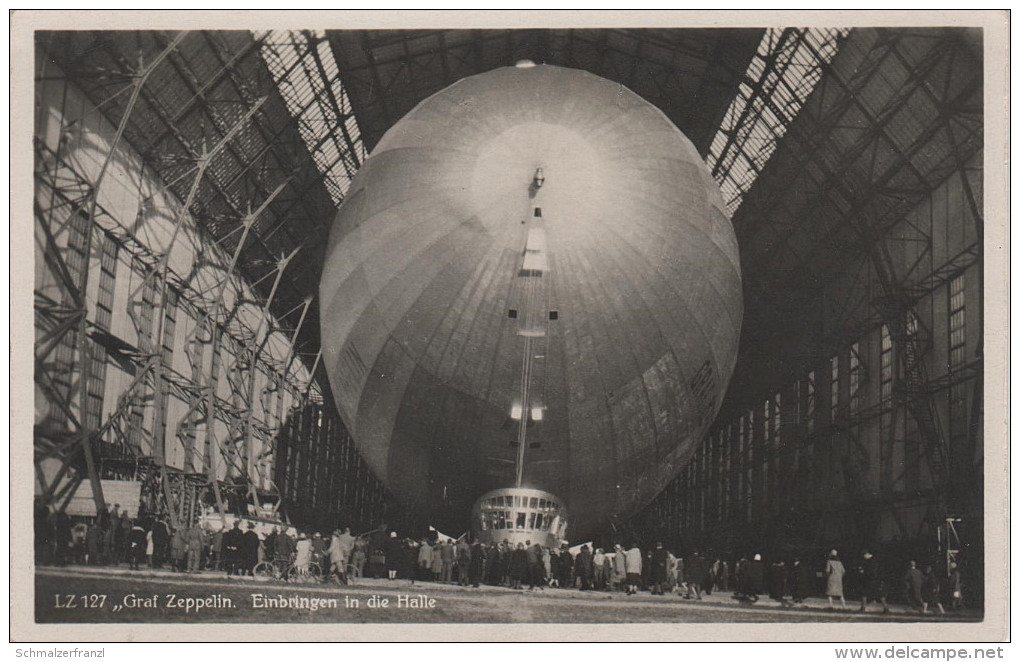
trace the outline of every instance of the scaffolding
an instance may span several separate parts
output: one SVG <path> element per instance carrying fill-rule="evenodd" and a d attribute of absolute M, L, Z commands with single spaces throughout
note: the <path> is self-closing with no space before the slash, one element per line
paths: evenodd
<path fill-rule="evenodd" d="M 981 84 L 971 48 L 958 31 L 935 30 L 914 34 L 881 30 L 856 30 L 838 35 L 839 49 L 834 57 L 806 39 L 819 73 L 795 120 L 782 128 L 768 150 L 769 168 L 747 185 L 733 189 L 740 204 L 734 217 L 750 301 L 744 322 L 755 328 L 755 341 L 745 339 L 741 354 L 745 378 L 732 385 L 720 417 L 676 481 L 640 516 L 643 526 L 668 525 L 663 537 L 725 551 L 811 551 L 831 545 L 909 545 L 946 564 L 964 549 L 977 561 L 981 543 L 978 526 L 963 534 L 959 524 L 980 515 L 981 343 L 965 327 L 980 328 L 980 288 L 969 284 L 981 270 Z M 718 136 L 719 157 L 744 148 L 738 136 L 752 136 L 764 115 L 749 110 L 744 121 Z M 753 151 L 764 141 L 748 139 Z M 715 175 L 733 176 L 721 167 Z"/>
<path fill-rule="evenodd" d="M 321 358 L 316 325 L 316 267 L 336 205 L 262 59 L 262 42 L 245 33 L 40 33 L 37 38 L 35 200 L 37 248 L 35 373 L 36 395 L 35 455 L 37 504 L 63 511 L 87 481 L 96 515 L 111 508 L 102 490 L 116 480 L 141 484 L 139 514 L 166 518 L 173 528 L 189 525 L 204 514 L 277 516 L 285 501 L 275 480 L 295 480 L 275 464 L 276 444 L 294 416 L 325 401 L 317 374 Z M 370 488 L 354 493 L 337 511 L 377 514 L 388 496 L 358 460 L 334 477 L 339 482 L 354 478 Z"/>

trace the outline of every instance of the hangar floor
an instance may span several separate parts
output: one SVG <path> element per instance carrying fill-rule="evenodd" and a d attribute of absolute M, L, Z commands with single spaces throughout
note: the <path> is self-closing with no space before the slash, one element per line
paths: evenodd
<path fill-rule="evenodd" d="M 959 612 L 946 616 L 923 616 L 903 605 L 890 605 L 890 615 L 874 611 L 857 613 L 857 603 L 847 603 L 851 610 L 831 612 L 825 599 L 815 598 L 796 608 L 785 608 L 764 596 L 755 606 L 735 601 L 728 593 L 707 596 L 701 601 L 686 600 L 676 595 L 654 596 L 644 592 L 634 596 L 555 589 L 517 591 L 500 587 L 467 588 L 445 584 L 365 579 L 351 587 L 290 585 L 280 582 L 259 582 L 246 578 L 226 578 L 222 573 L 178 574 L 167 571 L 38 567 L 35 578 L 35 618 L 38 623 L 423 623 L 700 623 L 767 622 L 777 623 L 981 621 L 979 612 Z"/>

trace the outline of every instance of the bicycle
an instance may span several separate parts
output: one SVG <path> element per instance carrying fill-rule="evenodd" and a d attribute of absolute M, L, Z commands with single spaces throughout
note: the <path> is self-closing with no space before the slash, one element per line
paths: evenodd
<path fill-rule="evenodd" d="M 321 569 L 318 564 L 313 562 L 304 567 L 299 567 L 289 560 L 279 559 L 275 559 L 261 562 L 254 567 L 253 574 L 256 580 L 281 580 L 286 582 L 305 583 L 317 583 L 321 575 Z"/>
<path fill-rule="evenodd" d="M 338 585 L 349 586 L 355 584 L 356 581 L 361 579 L 361 574 L 356 565 L 350 564 L 346 564 L 345 572 L 338 574 L 330 571 L 328 577 L 324 580 Z"/>

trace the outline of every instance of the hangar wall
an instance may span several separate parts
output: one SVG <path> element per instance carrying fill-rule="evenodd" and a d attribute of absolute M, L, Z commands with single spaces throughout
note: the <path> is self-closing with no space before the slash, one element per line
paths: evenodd
<path fill-rule="evenodd" d="M 730 416 L 720 416 L 687 467 L 650 508 L 643 523 L 682 544 L 721 549 L 822 548 L 853 540 L 869 545 L 936 537 L 926 518 L 934 494 L 928 454 L 904 399 L 918 395 L 910 392 L 888 325 L 876 318 L 873 302 L 882 296 L 873 267 L 863 256 L 844 278 L 828 284 L 816 305 L 819 327 L 791 329 L 774 357 L 782 372 L 766 374 L 731 403 Z M 975 409 L 975 387 L 980 379 L 981 309 L 981 271 L 973 253 L 976 240 L 972 219 L 963 199 L 960 175 L 955 175 L 893 229 L 886 240 L 914 256 L 901 255 L 904 265 L 919 258 L 927 265 L 916 276 L 917 285 L 932 288 L 914 306 L 919 336 L 924 335 L 924 361 L 943 430 L 950 444 L 953 470 L 969 488 L 956 505 L 959 514 L 980 515 L 982 440 L 980 408 Z M 967 167 L 971 182 L 980 182 L 980 156 Z M 860 329 L 854 336 L 819 344 L 824 335 L 837 338 L 848 329 Z M 917 226 L 933 238 L 932 252 L 925 250 Z"/>
<path fill-rule="evenodd" d="M 311 484 L 337 520 L 342 512 L 354 526 L 375 517 L 387 496 L 357 456 L 337 416 L 307 415 L 323 409 L 321 392 L 305 363 L 294 355 L 292 333 L 269 312 L 268 301 L 238 275 L 231 255 L 208 236 L 166 184 L 68 75 L 39 50 L 36 54 L 35 189 L 36 396 L 35 400 L 36 498 L 56 509 L 89 490 L 89 466 L 77 443 L 85 433 L 98 478 L 142 481 L 140 512 L 165 515 L 177 525 L 196 519 L 206 507 L 240 515 L 267 514 L 282 505 L 284 512 L 296 512 Z M 276 461 L 277 446 L 293 447 L 298 430 L 308 440 L 329 439 L 345 462 L 321 465 L 332 472 L 327 480 L 300 486 L 290 463 Z M 202 177 L 197 163 L 189 176 Z"/>
<path fill-rule="evenodd" d="M 852 32 L 777 153 L 780 164 L 771 163 L 734 218 L 748 286 L 753 287 L 736 375 L 720 415 L 691 462 L 643 514 L 620 528 L 646 539 L 659 538 L 687 553 L 696 548 L 724 556 L 806 554 L 819 559 L 833 546 L 854 558 L 866 546 L 889 559 L 937 563 L 944 571 L 951 557 L 971 562 L 976 580 L 983 550 L 982 305 L 982 128 L 980 36 L 968 31 L 929 31 L 912 34 L 860 29 Z"/>

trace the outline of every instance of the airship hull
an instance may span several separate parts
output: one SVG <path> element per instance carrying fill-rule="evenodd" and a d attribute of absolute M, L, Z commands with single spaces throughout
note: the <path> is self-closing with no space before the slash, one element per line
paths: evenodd
<path fill-rule="evenodd" d="M 332 229 L 321 285 L 323 358 L 337 406 L 366 462 L 399 500 L 444 530 L 466 529 L 472 505 L 482 493 L 515 485 L 555 493 L 569 508 L 571 536 L 587 537 L 642 508 L 684 465 L 714 417 L 735 362 L 742 310 L 738 249 L 719 191 L 694 147 L 658 110 L 621 86 L 581 71 L 545 66 L 500 69 L 463 80 L 422 102 L 386 134 L 355 178 Z"/>

